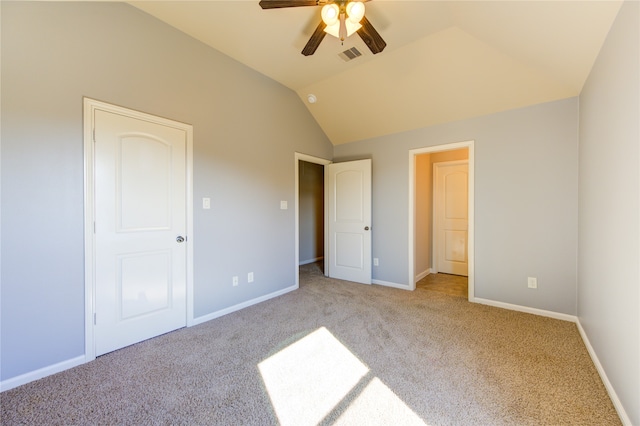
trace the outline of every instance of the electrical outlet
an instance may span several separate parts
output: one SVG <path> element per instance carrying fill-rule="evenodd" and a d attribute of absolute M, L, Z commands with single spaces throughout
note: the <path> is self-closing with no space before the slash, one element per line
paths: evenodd
<path fill-rule="evenodd" d="M 248 283 L 250 283 L 254 281 L 254 274 L 253 272 L 249 272 L 247 278 Z"/>
<path fill-rule="evenodd" d="M 234 276 L 232 279 L 233 286 L 238 286 L 239 280 L 238 281 L 238 276 Z"/>
<path fill-rule="evenodd" d="M 537 278 L 535 277 L 528 277 L 528 282 L 527 280 L 528 286 L 528 288 L 536 289 L 537 287 Z"/>
<path fill-rule="evenodd" d="M 379 266 L 379 259 L 377 258 L 373 258 L 373 265 L 375 266 Z"/>

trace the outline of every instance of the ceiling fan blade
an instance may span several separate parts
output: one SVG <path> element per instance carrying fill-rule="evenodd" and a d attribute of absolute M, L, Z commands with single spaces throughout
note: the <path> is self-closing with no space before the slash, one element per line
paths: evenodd
<path fill-rule="evenodd" d="M 362 26 L 357 32 L 364 42 L 369 48 L 373 54 L 376 54 L 382 52 L 386 46 L 386 43 L 365 16 L 360 22 Z"/>
<path fill-rule="evenodd" d="M 326 24 L 321 20 L 320 23 L 303 49 L 301 53 L 306 56 L 312 56 L 327 33 L 323 30 L 326 28 Z"/>
<path fill-rule="evenodd" d="M 317 0 L 261 0 L 259 3 L 262 9 L 286 8 L 290 7 L 311 6 L 315 6 L 319 4 Z"/>

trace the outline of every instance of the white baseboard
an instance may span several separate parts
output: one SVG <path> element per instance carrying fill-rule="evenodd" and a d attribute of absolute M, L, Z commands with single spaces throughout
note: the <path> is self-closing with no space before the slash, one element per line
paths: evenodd
<path fill-rule="evenodd" d="M 415 280 L 417 282 L 434 272 L 432 268 L 428 268 L 428 269 L 416 275 Z"/>
<path fill-rule="evenodd" d="M 5 380 L 0 382 L 0 392 L 2 392 L 45 377 L 54 374 L 58 373 L 85 363 L 86 362 L 85 355 L 82 355 L 77 357 L 52 365 L 33 371 Z"/>
<path fill-rule="evenodd" d="M 518 311 L 546 317 L 577 323 L 577 316 L 545 310 L 530 307 L 485 299 L 479 298 L 474 298 L 472 301 L 476 303 L 497 307 L 510 310 Z"/>
<path fill-rule="evenodd" d="M 262 302 L 282 295 L 297 289 L 300 287 L 296 285 L 294 285 L 284 289 L 240 303 L 236 305 L 196 318 L 195 317 L 191 325 L 197 325 L 245 308 Z"/>
<path fill-rule="evenodd" d="M 372 280 L 372 284 L 380 285 L 388 287 L 396 288 L 406 290 L 411 290 L 409 286 L 405 284 L 402 284 L 384 281 L 380 280 L 374 280 L 376 279 Z"/>
<path fill-rule="evenodd" d="M 301 261 L 299 262 L 299 266 L 305 265 L 308 264 L 317 262 L 324 259 L 324 256 L 323 256 L 312 259 Z"/>
<path fill-rule="evenodd" d="M 590 356 L 596 368 L 614 406 L 624 426 L 632 426 L 632 423 L 614 389 L 606 374 L 606 373 L 599 360 L 578 318 L 576 322 L 580 334 Z"/>

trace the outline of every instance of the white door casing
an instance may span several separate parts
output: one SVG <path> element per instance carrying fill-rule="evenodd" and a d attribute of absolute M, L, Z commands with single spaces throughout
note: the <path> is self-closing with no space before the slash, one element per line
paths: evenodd
<path fill-rule="evenodd" d="M 433 163 L 434 183 L 434 263 L 435 271 L 445 273 L 468 276 L 468 161 L 464 161 Z"/>
<path fill-rule="evenodd" d="M 367 284 L 371 284 L 371 159 L 339 163 L 335 163 L 325 166 L 325 189 L 328 193 L 329 259 L 329 276 L 335 278 Z"/>
<path fill-rule="evenodd" d="M 86 303 L 91 306 L 86 358 L 91 358 L 187 325 L 187 317 L 192 318 L 192 302 L 188 303 L 187 293 L 191 294 L 192 283 L 191 258 L 191 210 L 188 206 L 191 199 L 191 126 L 108 105 L 104 109 L 98 101 L 85 100 L 85 113 L 90 110 L 89 120 L 92 126 L 91 175 L 88 184 L 93 206 L 91 214 L 93 226 L 89 247 L 91 275 L 87 275 L 89 291 L 93 298 Z"/>

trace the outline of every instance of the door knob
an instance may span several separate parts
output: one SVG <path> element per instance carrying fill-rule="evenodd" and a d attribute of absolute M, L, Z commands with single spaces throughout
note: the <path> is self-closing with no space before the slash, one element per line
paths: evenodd
<path fill-rule="evenodd" d="M 185 240 L 185 238 L 181 236 L 178 236 L 176 239 L 177 242 L 180 243 L 184 242 Z"/>
<path fill-rule="evenodd" d="M 369 226 L 365 226 L 364 230 L 367 231 L 370 229 Z"/>

